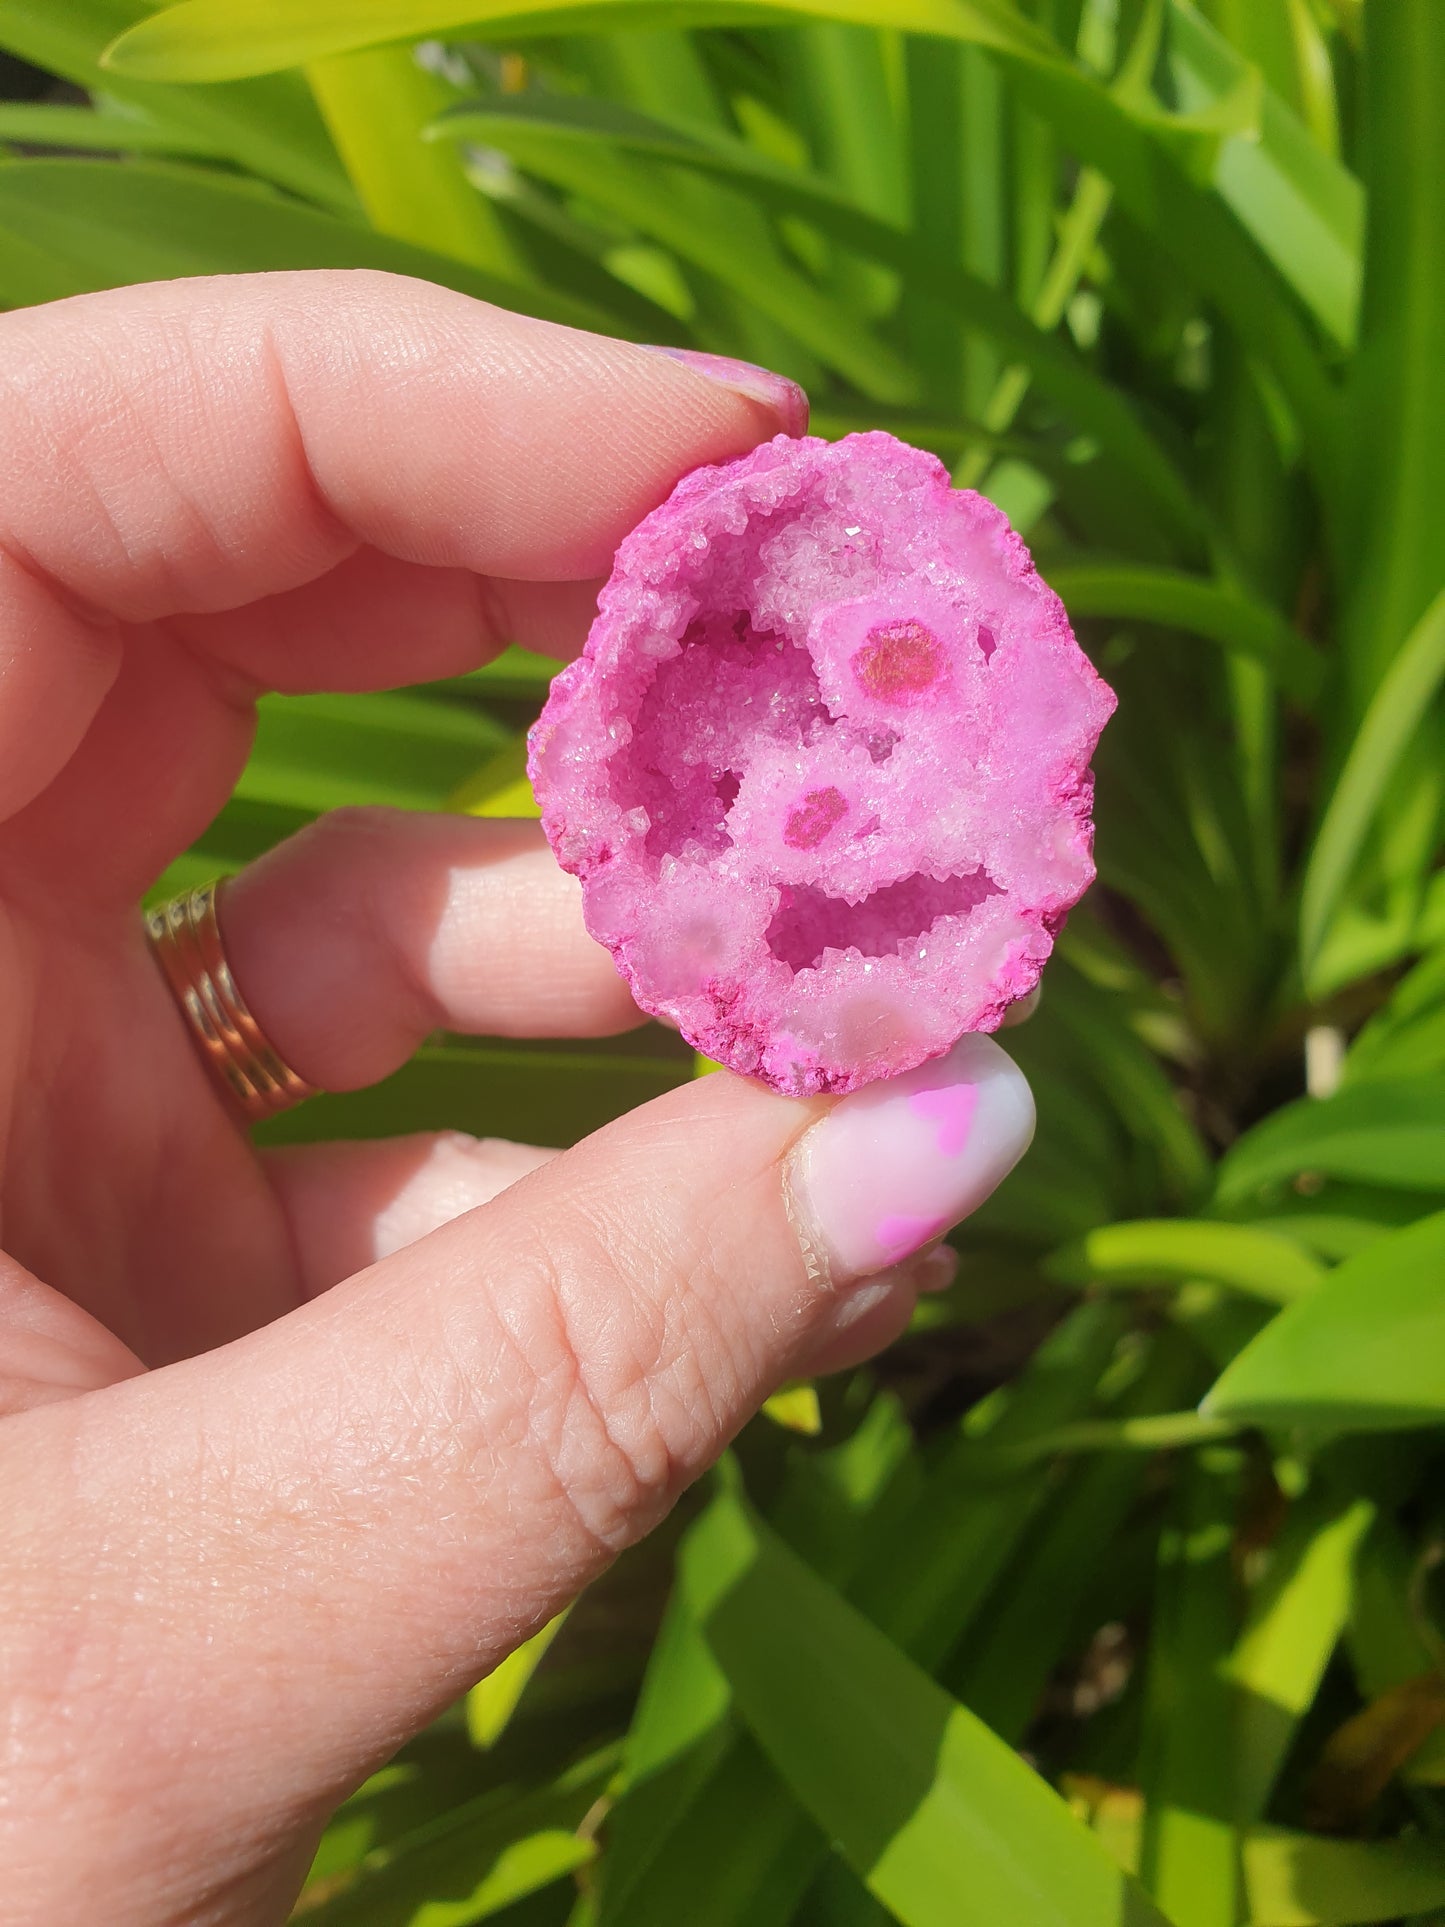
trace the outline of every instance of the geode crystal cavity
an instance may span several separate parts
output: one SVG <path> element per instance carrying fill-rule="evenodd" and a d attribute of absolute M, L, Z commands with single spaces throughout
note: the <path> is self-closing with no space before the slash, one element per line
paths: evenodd
<path fill-rule="evenodd" d="M 642 1009 L 672 1018 L 697 1050 L 788 1095 L 846 1091 L 943 1053 L 962 1032 L 996 1029 L 1010 1003 L 1033 989 L 1065 914 L 1092 880 L 1089 759 L 1115 699 L 1077 646 L 1064 611 L 1000 511 L 975 492 L 954 490 L 934 457 L 877 431 L 834 442 L 780 437 L 734 462 L 693 472 L 621 545 L 583 656 L 560 675 L 531 737 L 530 770 L 547 835 L 561 864 L 581 879 L 587 928 L 610 950 Z"/>

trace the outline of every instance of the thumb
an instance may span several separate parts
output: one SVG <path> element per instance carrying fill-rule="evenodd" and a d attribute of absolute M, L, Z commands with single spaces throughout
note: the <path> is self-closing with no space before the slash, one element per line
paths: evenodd
<path fill-rule="evenodd" d="M 67 1709 L 85 1744 L 64 1780 L 78 1857 L 105 1855 L 106 1881 L 194 1861 L 199 1879 L 244 1879 L 258 1846 L 312 1820 L 653 1524 L 773 1389 L 845 1324 L 860 1285 L 932 1239 L 981 1201 L 1022 1153 L 1033 1126 L 1024 1078 L 990 1039 L 969 1037 L 946 1058 L 829 1105 L 788 1101 L 722 1073 L 649 1104 L 532 1173 L 495 1198 L 279 1321 L 219 1351 L 11 1421 L 9 1488 L 24 1487 L 25 1613 L 8 1617 L 39 1630 L 30 1663 L 74 1692 L 104 1691 L 104 1719 Z M 112 1811 L 117 1778 L 125 1789 L 124 1818 Z"/>

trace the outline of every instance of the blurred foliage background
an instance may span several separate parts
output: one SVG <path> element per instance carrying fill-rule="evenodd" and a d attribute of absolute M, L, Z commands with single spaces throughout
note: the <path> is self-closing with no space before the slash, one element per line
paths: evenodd
<path fill-rule="evenodd" d="M 1445 527 L 1445 7 L 1432 0 L 237 0 L 0 0 L 0 301 L 13 306 L 156 276 L 318 265 L 386 266 L 577 325 L 757 359 L 806 382 L 824 435 L 880 424 L 934 450 L 1014 517 L 1122 700 L 1099 759 L 1098 886 L 1067 927 L 1036 1019 L 1009 1039 L 1040 1100 L 1035 1149 L 963 1235 L 963 1278 L 872 1371 L 780 1395 L 681 1514 L 348 1802 L 328 1832 L 297 1913 L 313 1926 L 450 1927 L 487 1918 L 519 1927 L 1220 1927 L 1445 1920 L 1445 869 Z M 160 888 L 235 867 L 334 803 L 527 811 L 518 745 L 549 668 L 515 650 L 475 678 L 372 698 L 269 699 L 238 796 Z M 376 1091 L 319 1101 L 273 1127 L 293 1137 L 444 1126 L 564 1144 L 694 1070 L 657 1027 L 594 1049 L 439 1039 Z"/>

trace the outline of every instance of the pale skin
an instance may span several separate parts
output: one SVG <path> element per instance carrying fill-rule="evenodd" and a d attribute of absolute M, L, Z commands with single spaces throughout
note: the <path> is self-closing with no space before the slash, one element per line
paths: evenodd
<path fill-rule="evenodd" d="M 302 275 L 157 285 L 0 317 L 0 1386 L 0 1886 L 14 1927 L 90 1918 L 99 1894 L 111 1927 L 284 1921 L 328 1813 L 347 1792 L 657 1520 L 783 1378 L 863 1359 L 904 1327 L 923 1276 L 915 1260 L 861 1295 L 805 1261 L 779 1176 L 792 1144 L 825 1111 L 721 1074 L 672 1093 L 562 1154 L 445 1136 L 259 1156 L 203 1069 L 143 939 L 139 898 L 220 809 L 246 759 L 259 692 L 379 689 L 467 671 L 511 639 L 561 657 L 578 652 L 616 543 L 689 470 L 798 425 L 781 410 L 638 348 L 516 318 L 443 291 L 379 275 Z M 280 1050 L 315 1084 L 348 1090 L 388 1074 L 434 1029 L 538 1036 L 607 1034 L 641 1021 L 535 826 L 361 812 L 324 820 L 236 881 L 222 926 L 239 983 Z"/>

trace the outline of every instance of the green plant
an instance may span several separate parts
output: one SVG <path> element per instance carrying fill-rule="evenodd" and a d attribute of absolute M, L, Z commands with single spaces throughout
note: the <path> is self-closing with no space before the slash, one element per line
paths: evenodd
<path fill-rule="evenodd" d="M 1445 1920 L 1445 1648 L 1438 1591 L 1445 1372 L 1445 542 L 1445 22 L 1433 0 L 317 0 L 0 0 L 0 46 L 72 89 L 0 109 L 0 299 L 11 306 L 154 275 L 324 264 L 391 266 L 577 325 L 747 355 L 805 380 L 823 434 L 880 424 L 937 450 L 1014 516 L 1122 698 L 1099 761 L 1099 887 L 1068 926 L 1035 1021 L 1011 1039 L 1040 1100 L 1036 1149 L 964 1235 L 964 1281 L 875 1372 L 775 1400 L 707 1494 L 347 1804 L 326 1836 L 300 1916 L 319 1923 L 571 1922 L 573 1927 L 852 1927 L 852 1923 L 1222 1927 Z M 519 808 L 518 737 L 548 671 L 516 650 L 466 682 L 378 698 L 272 699 L 238 797 L 159 889 L 239 864 L 333 802 Z M 561 1142 L 691 1073 L 691 1063 L 649 1035 L 595 1052 L 438 1040 L 386 1085 L 284 1119 L 286 1134 L 381 1133 L 440 1124 Z"/>

